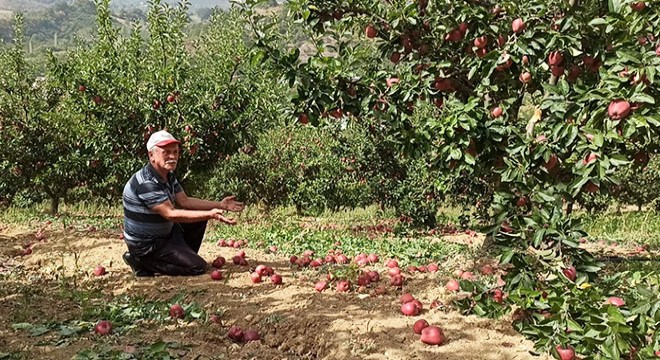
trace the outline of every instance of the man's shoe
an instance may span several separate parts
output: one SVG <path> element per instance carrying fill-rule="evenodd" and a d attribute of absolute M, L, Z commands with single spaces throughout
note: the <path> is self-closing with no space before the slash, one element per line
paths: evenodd
<path fill-rule="evenodd" d="M 131 267 L 133 274 L 138 277 L 149 277 L 154 276 L 154 273 L 146 270 L 142 269 L 139 263 L 139 260 L 133 256 L 130 252 L 125 252 L 122 257 L 124 262 Z"/>

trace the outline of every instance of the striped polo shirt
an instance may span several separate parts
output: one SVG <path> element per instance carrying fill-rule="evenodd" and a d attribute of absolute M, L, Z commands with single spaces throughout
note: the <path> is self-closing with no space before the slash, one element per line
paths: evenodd
<path fill-rule="evenodd" d="M 151 208 L 169 199 L 175 205 L 175 194 L 183 190 L 173 172 L 169 172 L 167 182 L 163 182 L 151 164 L 151 162 L 133 175 L 124 187 L 123 194 L 124 224 L 124 238 L 132 254 L 139 256 L 150 252 L 157 240 L 169 238 L 174 224 L 163 217 Z"/>

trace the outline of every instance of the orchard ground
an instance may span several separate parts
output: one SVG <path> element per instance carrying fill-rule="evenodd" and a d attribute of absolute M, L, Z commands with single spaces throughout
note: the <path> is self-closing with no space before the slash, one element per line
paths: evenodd
<path fill-rule="evenodd" d="M 484 236 L 444 225 L 433 234 L 412 233 L 395 235 L 391 233 L 398 221 L 371 209 L 313 217 L 296 217 L 284 211 L 267 216 L 248 212 L 239 217 L 240 225 L 231 228 L 212 223 L 200 253 L 209 263 L 219 255 L 229 260 L 222 270 L 225 279 L 213 282 L 210 276 L 135 278 L 120 258 L 126 247 L 120 237 L 121 216 L 115 212 L 107 216 L 73 212 L 57 217 L 21 212 L 6 212 L 0 224 L 0 301 L 4 314 L 0 319 L 0 359 L 138 358 L 145 359 L 170 357 L 185 359 L 308 359 L 550 359 L 548 354 L 535 355 L 532 343 L 513 329 L 510 314 L 496 320 L 463 315 L 450 304 L 455 295 L 443 287 L 457 268 L 480 275 L 479 268 L 487 263 L 496 268 L 497 260 L 482 246 Z M 318 294 L 313 285 L 330 272 L 337 274 L 355 271 L 355 265 L 299 269 L 289 263 L 289 256 L 313 248 L 321 259 L 329 248 L 342 249 L 349 258 L 360 252 L 376 252 L 380 258 L 378 264 L 366 267 L 380 272 L 380 282 L 359 293 L 355 284 L 349 293 L 338 293 L 333 286 Z M 651 239 L 658 239 L 656 229 L 642 228 L 658 221 L 656 213 L 642 212 L 591 218 L 592 233 L 615 221 L 626 224 L 630 238 L 626 239 L 625 231 L 602 233 L 582 245 L 602 255 L 654 259 L 657 247 Z M 421 317 L 443 329 L 446 339 L 442 346 L 426 346 L 412 330 L 413 323 Z M 252 284 L 248 273 L 258 264 L 270 266 L 283 277 L 283 286 L 274 286 L 266 277 L 262 283 Z M 402 289 L 390 287 L 385 262 L 391 253 L 396 253 L 406 281 Z M 227 338 L 228 329 L 233 325 L 259 331 L 262 341 L 238 344 Z M 399 297 L 407 291 L 422 302 L 424 309 L 419 316 L 408 317 L 401 314 Z M 218 239 L 248 239 L 248 245 L 239 249 L 216 246 Z M 407 265 L 422 265 L 437 262 L 440 271 L 409 274 Z M 109 336 L 94 334 L 94 325 L 100 320 L 109 320 L 114 326 Z M 180 303 L 187 310 L 185 319 L 174 320 L 169 317 L 169 306 Z M 231 258 L 242 249 L 247 255 L 248 267 L 233 265 Z M 635 231 L 646 232 L 650 246 L 640 252 Z M 98 277 L 92 274 L 98 265 L 104 266 L 108 274 Z M 375 294 L 376 285 L 386 289 L 383 295 Z M 33 253 L 23 256 L 28 244 Z M 211 320 L 212 314 L 218 315 L 218 323 Z M 625 261 L 611 267 L 627 266 Z M 435 300 L 439 306 L 430 308 Z"/>

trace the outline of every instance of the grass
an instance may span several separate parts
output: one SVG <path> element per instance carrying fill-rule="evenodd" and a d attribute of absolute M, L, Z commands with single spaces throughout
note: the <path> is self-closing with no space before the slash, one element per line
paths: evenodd
<path fill-rule="evenodd" d="M 592 239 L 604 240 L 608 242 L 616 242 L 626 244 L 648 244 L 653 247 L 660 247 L 660 214 L 653 211 L 631 211 L 620 214 L 612 213 L 608 213 L 593 215 L 582 215 L 584 225 L 586 231 Z"/>

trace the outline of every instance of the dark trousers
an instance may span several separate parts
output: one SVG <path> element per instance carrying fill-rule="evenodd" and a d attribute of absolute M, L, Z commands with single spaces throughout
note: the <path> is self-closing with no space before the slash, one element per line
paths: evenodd
<path fill-rule="evenodd" d="M 201 257 L 198 254 L 206 229 L 207 221 L 183 224 L 175 223 L 170 238 L 165 240 L 161 243 L 157 244 L 152 252 L 138 258 L 142 269 L 156 273 L 167 275 L 177 275 L 186 276 L 203 274 L 206 271 L 207 265 L 206 261 Z"/>

